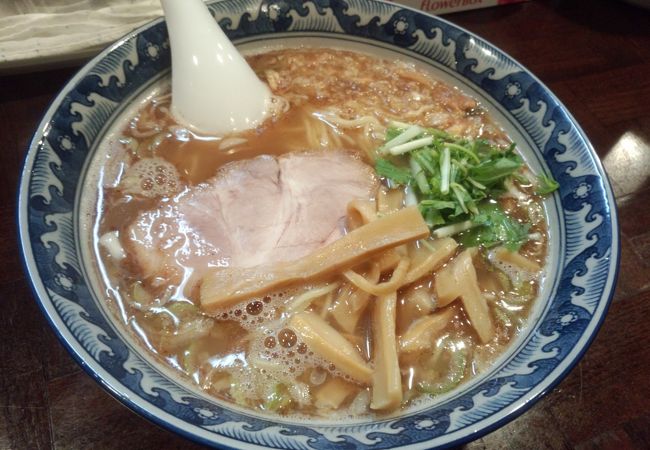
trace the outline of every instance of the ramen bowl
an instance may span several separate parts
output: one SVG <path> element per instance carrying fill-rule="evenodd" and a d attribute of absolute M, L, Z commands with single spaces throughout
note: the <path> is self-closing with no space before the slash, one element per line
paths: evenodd
<path fill-rule="evenodd" d="M 213 446 L 241 448 L 317 449 L 343 445 L 347 448 L 433 448 L 459 444 L 483 435 L 519 415 L 553 387 L 571 370 L 590 344 L 602 322 L 613 293 L 619 257 L 618 224 L 610 185 L 589 141 L 567 110 L 547 88 L 516 61 L 480 38 L 441 19 L 390 3 L 369 0 L 325 1 L 293 1 L 226 0 L 209 4 L 212 15 L 243 52 L 304 45 L 350 49 L 409 61 L 476 98 L 515 142 L 527 164 L 536 172 L 550 173 L 560 184 L 560 189 L 544 201 L 549 233 L 548 259 L 536 304 L 526 327 L 489 369 L 450 392 L 391 416 L 349 420 L 297 419 L 254 412 L 207 396 L 155 360 L 129 335 L 108 308 L 98 285 L 95 265 L 85 243 L 87 236 L 81 205 L 90 194 L 83 188 L 100 141 L 132 101 L 170 73 L 170 47 L 165 23 L 160 19 L 126 36 L 96 57 L 77 73 L 52 103 L 34 136 L 23 169 L 19 195 L 19 225 L 24 261 L 40 306 L 59 338 L 84 369 L 124 404 L 150 420 L 198 442 Z"/>

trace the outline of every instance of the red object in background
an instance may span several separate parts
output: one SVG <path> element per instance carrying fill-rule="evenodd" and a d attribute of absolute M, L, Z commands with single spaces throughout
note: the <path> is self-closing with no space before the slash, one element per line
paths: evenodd
<path fill-rule="evenodd" d="M 524 2 L 529 0 L 398 0 L 394 3 L 398 3 L 427 12 L 435 14 L 442 14 L 467 10 L 507 4 L 518 3 Z"/>

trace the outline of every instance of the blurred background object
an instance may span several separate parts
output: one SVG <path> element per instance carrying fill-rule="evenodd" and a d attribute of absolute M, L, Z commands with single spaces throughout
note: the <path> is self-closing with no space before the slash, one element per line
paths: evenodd
<path fill-rule="evenodd" d="M 79 65 L 111 43 L 147 22 L 163 15 L 160 0 L 0 0 L 0 74 L 20 73 Z M 389 0 L 434 14 L 445 14 L 458 11 L 524 2 L 529 0 Z M 648 0 L 627 0 L 633 3 L 648 3 Z"/>
<path fill-rule="evenodd" d="M 530 0 L 389 0 L 436 15 L 495 6 L 517 3 L 521 3 Z"/>
<path fill-rule="evenodd" d="M 23 71 L 41 68 L 74 64 L 95 54 L 110 43 L 143 24 L 163 14 L 159 0 L 2 0 L 0 4 L 0 71 Z"/>
<path fill-rule="evenodd" d="M 650 9 L 650 0 L 622 0 L 625 1 L 627 3 L 641 7 L 648 9 Z"/>

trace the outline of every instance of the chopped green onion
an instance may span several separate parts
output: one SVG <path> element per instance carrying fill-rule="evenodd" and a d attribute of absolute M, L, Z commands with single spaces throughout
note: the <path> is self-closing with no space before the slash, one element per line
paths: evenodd
<path fill-rule="evenodd" d="M 442 216 L 441 210 L 449 209 L 453 210 L 455 207 L 455 203 L 449 201 L 427 200 L 422 200 L 419 204 L 420 211 L 429 227 L 433 227 L 437 225 L 444 225 L 445 221 Z M 417 198 L 415 203 L 417 205 Z"/>
<path fill-rule="evenodd" d="M 539 195 L 547 195 L 553 192 L 559 188 L 559 184 L 554 178 L 550 177 L 545 174 L 542 174 L 537 177 L 537 186 L 535 192 Z"/>
<path fill-rule="evenodd" d="M 461 152 L 467 155 L 473 159 L 477 164 L 481 164 L 481 161 L 477 155 L 471 150 L 463 146 L 453 143 L 447 143 L 446 145 L 451 149 L 453 149 Z"/>
<path fill-rule="evenodd" d="M 394 147 L 408 142 L 422 133 L 424 131 L 420 126 L 414 125 L 409 127 L 403 132 L 391 140 L 385 143 L 382 149 L 382 153 Z"/>
<path fill-rule="evenodd" d="M 468 230 L 477 226 L 477 224 L 470 220 L 456 223 L 435 229 L 432 233 L 432 237 L 438 238 L 449 237 L 460 233 L 464 231 Z"/>
<path fill-rule="evenodd" d="M 471 177 L 476 181 L 486 186 L 490 186 L 502 181 L 521 167 L 522 163 L 518 161 L 504 157 L 487 160 L 471 168 L 469 172 Z"/>
<path fill-rule="evenodd" d="M 437 161 L 438 156 L 435 150 L 426 148 L 412 152 L 412 159 L 416 160 L 421 167 L 428 172 L 429 175 L 433 175 L 438 173 L 439 169 L 437 167 Z"/>
<path fill-rule="evenodd" d="M 479 183 L 472 178 L 471 177 L 467 177 L 468 182 L 469 182 L 473 185 L 479 189 L 483 190 L 488 189 L 483 184 Z"/>
<path fill-rule="evenodd" d="M 486 247 L 490 247 L 501 244 L 511 251 L 517 251 L 524 243 L 528 241 L 528 231 L 530 227 L 528 224 L 521 224 L 510 217 L 495 204 L 483 202 L 479 207 L 479 214 L 475 215 L 473 222 L 478 225 L 459 237 L 460 242 L 469 247 L 482 245 Z"/>
<path fill-rule="evenodd" d="M 263 409 L 269 411 L 278 411 L 284 408 L 290 404 L 291 398 L 285 385 L 278 382 L 274 387 L 273 391 L 267 396 L 262 406 Z"/>
<path fill-rule="evenodd" d="M 394 164 L 387 160 L 382 158 L 378 158 L 375 162 L 375 169 L 378 175 L 385 177 L 393 181 L 398 184 L 406 185 L 410 182 L 412 178 L 411 174 L 408 169 L 398 167 Z"/>
<path fill-rule="evenodd" d="M 459 185 L 455 183 L 453 183 L 452 185 L 451 183 L 451 188 L 460 206 L 464 213 L 468 213 L 469 212 L 464 200 L 462 193 L 462 192 Z"/>
<path fill-rule="evenodd" d="M 528 240 L 528 225 L 523 225 L 511 218 L 497 206 L 496 201 L 512 183 L 513 179 L 524 175 L 522 159 L 515 153 L 515 143 L 506 147 L 498 146 L 482 139 L 471 140 L 453 136 L 444 131 L 394 121 L 386 131 L 386 144 L 378 150 L 389 155 L 386 159 L 378 158 L 375 165 L 377 173 L 384 178 L 388 186 L 405 185 L 405 204 L 417 205 L 422 215 L 436 237 L 463 233 L 459 238 L 468 246 L 482 245 L 487 247 L 500 244 L 510 249 L 517 249 Z M 557 189 L 557 182 L 542 175 L 537 183 L 541 195 Z"/>
<path fill-rule="evenodd" d="M 454 167 L 457 174 L 459 171 L 464 175 L 462 176 L 466 176 L 468 172 L 468 170 L 466 167 L 466 163 L 464 160 L 460 161 L 452 157 L 451 161 L 452 167 Z"/>
<path fill-rule="evenodd" d="M 440 190 L 442 194 L 446 194 L 449 192 L 450 176 L 450 169 L 451 171 L 450 162 L 450 152 L 449 147 L 444 147 L 440 164 L 441 180 L 441 186 Z"/>
<path fill-rule="evenodd" d="M 414 158 L 409 159 L 409 164 L 411 169 L 411 173 L 416 182 L 418 187 L 423 194 L 428 194 L 431 190 L 424 173 L 422 168 Z"/>
<path fill-rule="evenodd" d="M 394 120 L 390 122 L 389 125 L 391 127 L 402 129 L 407 129 L 413 126 L 413 125 L 406 123 Z"/>
<path fill-rule="evenodd" d="M 460 384 L 464 376 L 468 360 L 467 350 L 457 350 L 452 352 L 449 370 L 445 380 L 437 383 L 425 382 L 420 382 L 418 385 L 418 389 L 422 392 L 434 395 L 439 395 L 448 392 Z"/>
<path fill-rule="evenodd" d="M 421 201 L 420 200 L 420 205 L 440 210 L 441 209 L 454 209 L 455 207 L 455 203 L 451 201 L 432 200 L 426 199 Z"/>
<path fill-rule="evenodd" d="M 424 147 L 433 143 L 433 137 L 429 136 L 414 140 L 398 145 L 393 146 L 388 149 L 388 152 L 393 155 L 400 155 L 419 148 Z"/>
<path fill-rule="evenodd" d="M 494 313 L 499 322 L 501 322 L 503 326 L 504 326 L 508 327 L 512 325 L 510 319 L 501 306 L 497 303 L 498 307 L 494 309 Z"/>
<path fill-rule="evenodd" d="M 409 185 L 405 189 L 405 205 L 408 206 L 413 206 L 418 205 L 418 200 L 413 190 Z"/>

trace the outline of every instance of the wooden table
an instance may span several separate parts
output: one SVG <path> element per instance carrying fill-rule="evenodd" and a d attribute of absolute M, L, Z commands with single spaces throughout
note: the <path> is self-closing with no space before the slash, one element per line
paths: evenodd
<path fill-rule="evenodd" d="M 559 96 L 589 136 L 609 174 L 618 201 L 622 234 L 622 263 L 616 295 L 603 327 L 586 355 L 560 385 L 527 412 L 504 427 L 466 446 L 471 449 L 494 448 L 519 449 L 558 448 L 650 448 L 650 231 L 650 12 L 614 0 L 576 1 L 553 0 L 512 5 L 448 15 L 448 19 L 480 35 L 522 62 Z M 32 134 L 47 105 L 76 69 L 62 69 L 39 73 L 0 77 L 0 238 L 4 244 L 0 249 L 0 448 L 20 449 L 49 448 L 71 449 L 176 448 L 196 448 L 194 444 L 149 423 L 120 404 L 76 365 L 61 346 L 36 305 L 21 266 L 16 242 L 15 191 L 22 160 Z"/>

